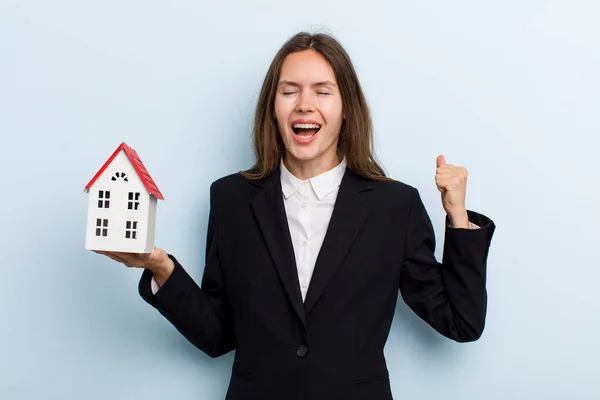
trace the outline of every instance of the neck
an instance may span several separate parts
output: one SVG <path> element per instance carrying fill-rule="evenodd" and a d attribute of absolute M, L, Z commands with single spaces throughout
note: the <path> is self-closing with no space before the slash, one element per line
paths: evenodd
<path fill-rule="evenodd" d="M 283 162 L 290 173 L 300 180 L 307 180 L 326 172 L 334 168 L 341 163 L 336 154 L 335 153 L 333 158 L 325 158 L 323 157 L 318 159 L 305 161 L 296 159 L 289 155 L 286 156 Z"/>

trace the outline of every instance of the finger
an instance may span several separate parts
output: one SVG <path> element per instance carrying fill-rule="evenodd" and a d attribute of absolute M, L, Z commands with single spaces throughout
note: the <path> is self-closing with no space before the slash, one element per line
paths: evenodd
<path fill-rule="evenodd" d="M 448 176 L 456 175 L 457 176 L 467 176 L 468 172 L 466 168 L 453 166 L 449 164 L 446 164 L 436 169 L 436 173 L 437 175 Z"/>
<path fill-rule="evenodd" d="M 437 188 L 441 191 L 445 191 L 446 187 L 446 180 L 441 178 L 438 176 L 436 176 L 435 181 Z"/>
<path fill-rule="evenodd" d="M 124 252 L 111 252 L 111 253 L 125 259 L 131 258 L 130 259 L 144 258 L 149 256 L 153 253 L 142 253 Z"/>
<path fill-rule="evenodd" d="M 436 160 L 436 165 L 438 169 L 441 166 L 446 164 L 446 161 L 444 156 L 443 155 L 439 155 Z"/>
<path fill-rule="evenodd" d="M 444 180 L 451 180 L 455 178 L 458 178 L 462 180 L 466 181 L 466 178 L 464 174 L 460 173 L 440 173 L 436 175 L 437 179 Z"/>
<path fill-rule="evenodd" d="M 447 191 L 446 185 L 442 183 L 436 181 L 436 186 L 439 191 L 442 192 L 442 193 Z"/>
<path fill-rule="evenodd" d="M 109 252 L 103 252 L 101 251 L 97 253 L 104 255 L 113 260 L 123 264 L 128 266 L 128 262 L 122 258 L 118 256 L 113 253 Z"/>
<path fill-rule="evenodd" d="M 444 172 L 444 171 L 436 173 L 436 179 L 443 180 L 448 180 L 456 178 L 466 182 L 467 178 L 467 173 L 459 170 L 460 171 L 448 172 Z"/>
<path fill-rule="evenodd" d="M 127 265 L 140 264 L 140 262 L 143 262 L 147 260 L 147 257 L 144 256 L 144 254 L 125 252 L 110 252 L 115 256 L 121 258 L 125 263 Z"/>

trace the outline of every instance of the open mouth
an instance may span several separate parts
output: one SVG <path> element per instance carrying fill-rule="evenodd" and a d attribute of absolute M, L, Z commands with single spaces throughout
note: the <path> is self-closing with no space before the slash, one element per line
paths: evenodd
<path fill-rule="evenodd" d="M 294 134 L 298 136 L 303 139 L 308 139 L 312 137 L 317 134 L 321 127 L 320 125 L 316 124 L 294 124 L 292 127 Z"/>

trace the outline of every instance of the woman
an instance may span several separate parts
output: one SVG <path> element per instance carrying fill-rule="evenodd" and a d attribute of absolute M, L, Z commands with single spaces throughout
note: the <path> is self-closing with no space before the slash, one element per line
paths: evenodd
<path fill-rule="evenodd" d="M 206 262 L 201 288 L 191 279 L 175 257 L 158 248 L 150 255 L 103 253 L 127 266 L 145 268 L 139 287 L 141 296 L 164 315 L 188 340 L 213 358 L 237 349 L 227 399 L 392 399 L 389 378 L 383 352 L 398 295 L 424 320 L 443 335 L 460 342 L 477 340 L 483 331 L 486 312 L 486 258 L 495 226 L 489 218 L 465 209 L 466 169 L 446 164 L 443 155 L 437 158 L 436 182 L 447 217 L 443 265 L 434 258 L 435 238 L 430 220 L 416 189 L 387 177 L 372 155 L 372 127 L 370 114 L 356 74 L 347 54 L 337 41 L 328 35 L 300 33 L 285 43 L 272 62 L 261 89 L 253 128 L 256 163 L 252 169 L 219 179 L 211 185 Z"/>

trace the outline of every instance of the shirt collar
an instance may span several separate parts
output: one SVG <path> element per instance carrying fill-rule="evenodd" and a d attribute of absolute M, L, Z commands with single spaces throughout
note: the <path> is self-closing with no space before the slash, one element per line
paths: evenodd
<path fill-rule="evenodd" d="M 287 199 L 299 189 L 304 182 L 309 182 L 318 199 L 321 200 L 334 190 L 340 186 L 347 165 L 345 157 L 337 166 L 332 169 L 314 177 L 304 181 L 297 178 L 286 168 L 282 159 L 281 162 L 281 180 L 282 190 L 285 197 Z"/>

